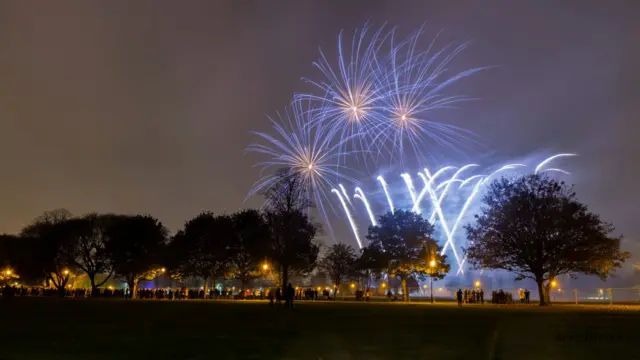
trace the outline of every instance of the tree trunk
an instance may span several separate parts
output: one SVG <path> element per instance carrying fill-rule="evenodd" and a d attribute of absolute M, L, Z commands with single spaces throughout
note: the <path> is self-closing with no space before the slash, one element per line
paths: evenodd
<path fill-rule="evenodd" d="M 401 277 L 401 283 L 403 294 L 403 300 L 406 302 L 408 302 L 409 298 L 409 294 L 407 292 L 407 282 L 405 277 Z"/>
<path fill-rule="evenodd" d="M 545 287 L 545 298 L 547 305 L 551 305 L 551 280 L 550 280 Z"/>
<path fill-rule="evenodd" d="M 95 283 L 95 274 L 88 274 L 89 280 L 90 278 L 91 288 L 91 297 L 97 297 L 98 295 L 98 288 Z"/>
<path fill-rule="evenodd" d="M 130 298 L 132 299 L 136 299 L 137 288 L 138 282 L 135 278 L 131 277 L 126 278 L 131 294 Z"/>
<path fill-rule="evenodd" d="M 537 278 L 536 282 L 538 286 L 539 298 L 540 300 L 539 305 L 542 306 L 547 306 L 548 304 L 548 299 L 546 289 L 544 285 L 544 280 L 538 280 Z"/>
<path fill-rule="evenodd" d="M 138 282 L 139 281 L 135 280 L 133 281 L 132 298 L 132 299 L 136 299 L 137 297 L 137 290 Z"/>
<path fill-rule="evenodd" d="M 204 284 L 203 288 L 204 290 L 204 299 L 206 299 L 208 294 L 209 286 L 209 279 L 208 277 L 204 277 Z"/>

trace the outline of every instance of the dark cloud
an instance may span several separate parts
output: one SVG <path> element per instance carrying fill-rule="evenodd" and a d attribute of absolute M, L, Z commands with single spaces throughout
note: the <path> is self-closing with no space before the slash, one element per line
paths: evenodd
<path fill-rule="evenodd" d="M 572 151 L 582 155 L 568 163 L 581 197 L 633 240 L 640 235 L 635 210 L 640 198 L 636 189 L 640 169 L 636 164 L 640 84 L 637 66 L 640 61 L 640 5 L 634 1 L 538 1 L 534 2 L 440 1 L 219 1 L 202 2 L 146 1 L 126 2 L 3 2 L 0 6 L 0 160 L 3 166 L 0 230 L 14 232 L 45 209 L 65 207 L 77 214 L 93 211 L 150 212 L 174 229 L 201 210 L 230 211 L 259 203 L 254 199 L 243 205 L 244 197 L 259 173 L 251 166 L 256 157 L 244 155 L 243 150 L 253 139 L 249 131 L 268 127 L 263 114 L 284 107 L 294 92 L 305 88 L 299 78 L 318 74 L 311 66 L 319 46 L 331 53 L 335 50 L 338 31 L 359 28 L 367 21 L 400 26 L 400 31 L 413 31 L 426 22 L 427 38 L 443 30 L 438 41 L 443 44 L 473 40 L 473 45 L 454 62 L 457 68 L 499 65 L 456 85 L 456 90 L 480 99 L 441 115 L 447 120 L 475 131 L 499 160 L 522 156 L 541 150 L 551 152 Z"/>

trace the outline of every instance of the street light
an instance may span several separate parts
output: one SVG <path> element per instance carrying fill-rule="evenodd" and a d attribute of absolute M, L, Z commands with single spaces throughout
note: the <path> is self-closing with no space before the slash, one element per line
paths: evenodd
<path fill-rule="evenodd" d="M 429 264 L 430 268 L 430 301 L 433 305 L 434 302 L 433 291 L 433 272 L 436 265 L 436 261 L 435 260 L 431 260 Z"/>
<path fill-rule="evenodd" d="M 166 271 L 166 270 L 164 267 L 160 269 L 161 274 L 162 273 L 165 273 Z"/>
<path fill-rule="evenodd" d="M 474 285 L 475 285 L 476 288 L 479 288 L 481 285 L 480 281 L 475 281 Z"/>
<path fill-rule="evenodd" d="M 64 271 L 63 269 L 63 274 L 66 275 L 70 274 L 69 273 L 69 270 L 65 269 Z"/>
<path fill-rule="evenodd" d="M 556 281 L 554 279 L 551 283 L 551 287 L 554 288 L 558 285 Z"/>
<path fill-rule="evenodd" d="M 12 274 L 12 271 L 10 270 L 6 270 L 5 273 L 8 277 L 9 276 Z"/>
<path fill-rule="evenodd" d="M 269 265 L 266 263 L 264 264 L 263 264 L 262 268 L 264 269 L 262 270 L 266 270 L 265 271 L 269 269 Z"/>

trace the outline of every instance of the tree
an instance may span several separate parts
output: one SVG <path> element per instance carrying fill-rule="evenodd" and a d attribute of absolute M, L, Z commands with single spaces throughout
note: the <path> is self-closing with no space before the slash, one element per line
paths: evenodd
<path fill-rule="evenodd" d="M 134 216 L 118 216 L 113 219 L 107 230 L 108 241 L 106 249 L 113 267 L 115 274 L 124 278 L 130 289 L 132 298 L 136 297 L 138 282 L 143 279 L 150 280 L 156 277 L 164 271 L 160 264 L 167 241 L 167 230 L 160 221 L 151 216 L 145 215 L 136 215 Z"/>
<path fill-rule="evenodd" d="M 269 257 L 279 266 L 281 283 L 283 290 L 287 286 L 290 275 L 295 272 L 308 272 L 313 269 L 319 252 L 319 247 L 314 241 L 315 236 L 319 229 L 318 225 L 312 223 L 305 212 L 309 206 L 307 194 L 300 173 L 284 170 L 280 172 L 280 177 L 267 192 L 268 207 L 265 213 L 265 218 L 269 231 Z"/>
<path fill-rule="evenodd" d="M 269 232 L 262 214 L 255 210 L 246 210 L 235 213 L 231 217 L 234 230 L 234 237 L 229 249 L 231 270 L 233 276 L 241 282 L 243 291 L 248 282 L 261 276 L 261 266 L 267 255 Z"/>
<path fill-rule="evenodd" d="M 208 293 L 208 280 L 213 279 L 215 284 L 215 279 L 224 275 L 229 263 L 229 250 L 234 234 L 233 220 L 227 215 L 215 215 L 209 212 L 203 212 L 186 223 L 183 229 L 176 234 L 171 244 L 171 256 L 175 257 L 176 263 L 172 270 L 181 276 L 194 277 L 204 279 L 204 293 Z"/>
<path fill-rule="evenodd" d="M 92 288 L 92 294 L 97 294 L 98 288 L 106 283 L 113 274 L 113 268 L 107 251 L 108 235 L 108 229 L 111 222 L 115 219 L 115 215 L 100 215 L 93 213 L 82 217 L 65 221 L 62 226 L 66 228 L 65 235 L 69 238 L 71 242 L 70 246 L 66 247 L 67 254 L 66 255 L 73 267 L 81 270 L 87 274 Z M 97 276 L 101 274 L 107 274 L 101 281 L 96 281 Z"/>
<path fill-rule="evenodd" d="M 536 281 L 540 297 L 540 305 L 548 305 L 550 285 L 557 276 L 565 274 L 575 277 L 577 273 L 599 276 L 603 280 L 613 273 L 631 254 L 620 251 L 621 237 L 610 237 L 614 229 L 611 224 L 601 221 L 599 216 L 589 211 L 587 207 L 578 201 L 572 187 L 548 177 L 534 174 L 518 178 L 514 180 L 503 178 L 492 183 L 483 199 L 485 206 L 476 217 L 476 223 L 466 226 L 470 246 L 466 251 L 470 263 L 476 268 L 503 269 L 516 274 L 516 280 L 528 278 Z"/>
<path fill-rule="evenodd" d="M 379 270 L 384 271 L 390 276 L 397 276 L 401 281 L 404 300 L 408 302 L 407 279 L 424 276 L 431 271 L 429 265 L 431 260 L 437 261 L 443 271 L 448 271 L 446 264 L 446 256 L 439 256 L 440 252 L 435 250 L 439 249 L 437 242 L 430 237 L 434 230 L 433 226 L 419 214 L 404 209 L 383 215 L 379 218 L 377 226 L 370 226 L 367 237 L 370 243 L 366 251 L 367 257 L 366 261 L 373 267 L 378 267 Z"/>
<path fill-rule="evenodd" d="M 73 269 L 73 263 L 69 255 L 72 251 L 73 243 L 72 238 L 68 236 L 65 225 L 72 217 L 71 213 L 64 209 L 55 209 L 57 210 L 48 211 L 39 216 L 33 222 L 22 229 L 20 236 L 25 242 L 25 248 L 32 250 L 29 269 L 25 269 L 25 272 L 32 274 L 39 272 L 43 274 L 46 281 L 56 287 L 61 296 L 63 295 L 65 288 L 71 277 Z"/>
<path fill-rule="evenodd" d="M 318 269 L 328 274 L 336 290 L 337 290 L 344 280 L 347 280 L 353 277 L 355 273 L 356 267 L 357 256 L 354 248 L 348 245 L 338 243 L 329 247 L 327 252 L 318 264 Z"/>

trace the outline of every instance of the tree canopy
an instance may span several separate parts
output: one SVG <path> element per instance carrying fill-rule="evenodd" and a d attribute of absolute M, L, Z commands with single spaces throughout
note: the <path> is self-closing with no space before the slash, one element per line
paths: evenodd
<path fill-rule="evenodd" d="M 386 272 L 390 276 L 398 277 L 401 281 L 404 299 L 408 301 L 408 294 L 406 283 L 409 278 L 420 278 L 427 275 L 432 275 L 436 277 L 443 277 L 450 270 L 445 255 L 440 255 L 440 248 L 436 241 L 431 238 L 435 228 L 425 219 L 421 215 L 411 211 L 403 210 L 397 210 L 381 216 L 378 221 L 378 225 L 369 227 L 367 238 L 370 242 L 363 254 L 362 261 L 370 267 Z M 430 266 L 432 260 L 436 266 Z"/>
<path fill-rule="evenodd" d="M 338 243 L 329 247 L 327 251 L 318 264 L 318 269 L 328 275 L 336 289 L 343 283 L 343 281 L 351 278 L 355 275 L 356 265 L 358 258 L 355 249 L 349 245 Z"/>
<path fill-rule="evenodd" d="M 615 229 L 611 224 L 602 221 L 598 215 L 589 211 L 586 205 L 579 202 L 572 187 L 545 176 L 534 174 L 513 179 L 503 178 L 492 183 L 483 199 L 484 207 L 476 217 L 476 222 L 466 227 L 470 247 L 466 250 L 469 261 L 476 268 L 507 270 L 517 275 L 516 280 L 527 278 L 535 280 L 538 285 L 541 306 L 548 303 L 550 284 L 559 275 L 568 274 L 574 277 L 579 273 L 598 276 L 606 280 L 631 254 L 620 250 L 621 236 L 611 236 Z"/>
<path fill-rule="evenodd" d="M 126 280 L 131 291 L 131 296 L 135 299 L 138 281 L 142 279 L 151 279 L 163 272 L 162 263 L 162 257 L 167 241 L 167 230 L 161 222 L 149 215 L 137 215 L 133 216 L 123 215 L 114 219 L 108 230 L 109 241 L 107 245 L 107 251 L 112 262 L 115 273 Z"/>
<path fill-rule="evenodd" d="M 267 260 L 269 241 L 269 232 L 263 216 L 259 211 L 253 210 L 245 210 L 233 214 L 231 218 L 233 229 L 233 240 L 229 248 L 229 253 L 230 269 L 232 276 L 240 281 L 242 285 L 242 289 L 252 280 L 261 276 L 263 273 L 261 266 Z"/>
<path fill-rule="evenodd" d="M 267 201 L 267 208 L 263 215 L 269 230 L 268 247 L 269 258 L 279 267 L 279 278 L 283 281 L 281 285 L 283 289 L 287 287 L 289 276 L 294 273 L 310 272 L 315 265 L 319 251 L 319 246 L 314 240 L 317 233 L 320 229 L 319 225 L 312 223 L 308 215 L 309 197 L 303 181 L 302 175 L 292 170 L 285 169 L 280 171 L 277 179 L 265 194 Z"/>
<path fill-rule="evenodd" d="M 233 221 L 229 215 L 215 215 L 210 212 L 204 212 L 187 222 L 184 226 L 174 237 L 170 246 L 171 256 L 175 261 L 169 261 L 173 264 L 171 272 L 179 277 L 194 277 L 203 279 L 205 290 L 208 290 L 208 280 L 223 277 L 229 264 L 229 248 L 233 241 Z"/>

